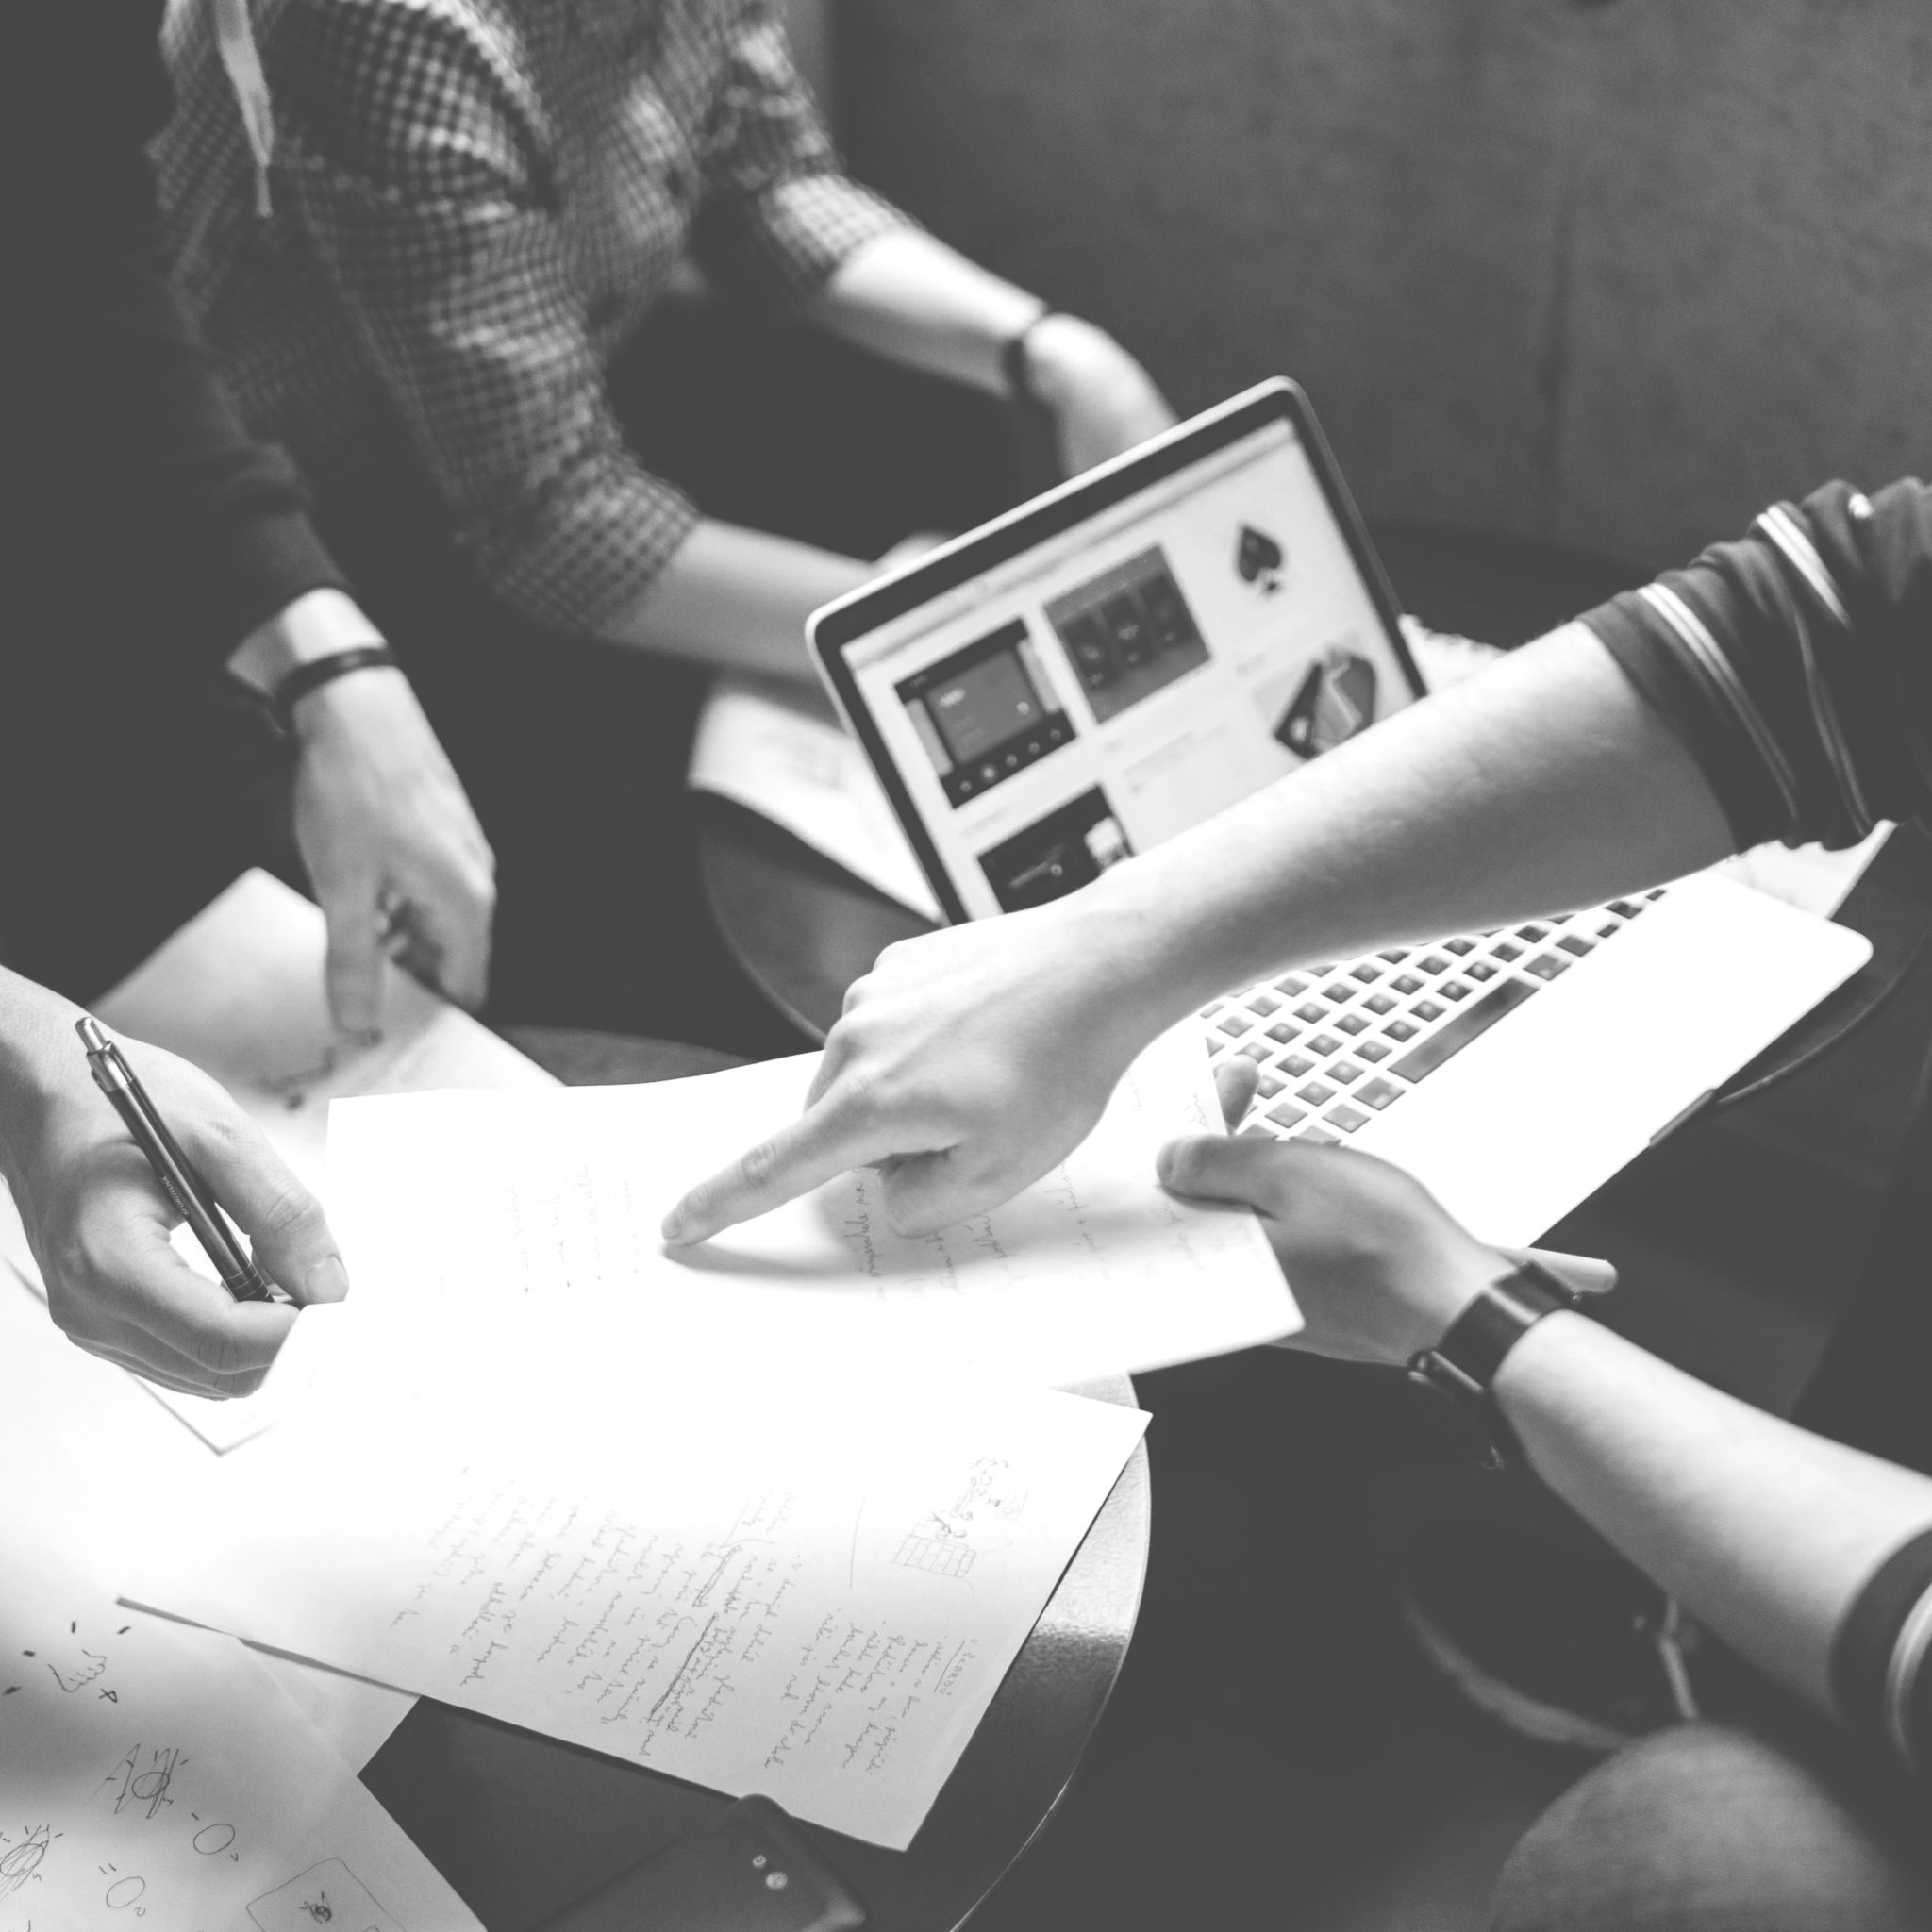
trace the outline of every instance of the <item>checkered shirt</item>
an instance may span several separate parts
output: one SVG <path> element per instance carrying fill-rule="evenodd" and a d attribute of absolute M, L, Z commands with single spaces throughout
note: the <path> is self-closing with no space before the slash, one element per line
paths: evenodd
<path fill-rule="evenodd" d="M 252 426 L 314 460 L 386 408 L 398 415 L 449 508 L 458 540 L 484 582 L 513 606 L 551 627 L 597 635 L 636 604 L 696 520 L 692 504 L 632 456 L 605 400 L 608 358 L 691 258 L 726 292 L 780 311 L 806 301 L 854 249 L 908 219 L 845 176 L 793 65 L 771 0 L 253 0 L 256 32 L 275 111 L 271 216 L 259 216 L 241 111 L 217 52 L 208 0 L 176 0 L 167 45 L 181 101 L 157 152 L 183 283 Z"/>

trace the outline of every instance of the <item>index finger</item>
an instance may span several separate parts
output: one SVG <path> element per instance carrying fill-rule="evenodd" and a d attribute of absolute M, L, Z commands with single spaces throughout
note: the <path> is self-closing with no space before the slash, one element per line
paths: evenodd
<path fill-rule="evenodd" d="M 893 1157 L 941 1151 L 937 1145 L 914 1145 L 907 1135 L 888 1133 L 848 1092 L 819 1101 L 793 1122 L 688 1191 L 664 1218 L 660 1233 L 673 1245 L 691 1245 L 741 1222 L 754 1218 L 855 1168 Z"/>
<path fill-rule="evenodd" d="M 332 1019 L 340 1030 L 352 1034 L 365 1032 L 376 1024 L 380 1016 L 381 961 L 375 890 L 373 880 L 350 879 L 330 890 L 319 890 L 327 933 L 325 973 L 327 1000 Z"/>

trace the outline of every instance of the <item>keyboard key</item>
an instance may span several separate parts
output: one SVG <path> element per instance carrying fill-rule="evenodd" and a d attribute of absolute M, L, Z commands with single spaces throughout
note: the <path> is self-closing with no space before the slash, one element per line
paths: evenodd
<path fill-rule="evenodd" d="M 1405 974 L 1400 976 L 1391 983 L 1395 991 L 1405 995 L 1412 994 L 1422 990 L 1424 982 L 1412 974 Z"/>
<path fill-rule="evenodd" d="M 1619 900 L 1610 903 L 1607 909 L 1621 918 L 1627 920 L 1637 916 L 1645 909 L 1643 905 L 1627 900 Z"/>
<path fill-rule="evenodd" d="M 1295 1009 L 1295 1017 L 1306 1024 L 1317 1024 L 1326 1019 L 1326 1008 L 1310 1000 Z"/>
<path fill-rule="evenodd" d="M 1364 984 L 1372 984 L 1382 977 L 1382 969 L 1372 962 L 1365 960 L 1351 968 L 1350 976 Z"/>
<path fill-rule="evenodd" d="M 1275 988 L 1287 997 L 1293 998 L 1306 991 L 1310 983 L 1307 977 L 1298 974 L 1291 974 L 1280 978 L 1274 982 Z"/>
<path fill-rule="evenodd" d="M 1418 963 L 1418 971 L 1428 975 L 1437 975 L 1449 970 L 1450 962 L 1440 955 L 1432 954 Z"/>
<path fill-rule="evenodd" d="M 1432 1022 L 1440 1018 L 1446 1009 L 1431 998 L 1418 1001 L 1411 1009 L 1412 1016 L 1424 1022 Z"/>
<path fill-rule="evenodd" d="M 1296 1138 L 1304 1143 L 1317 1145 L 1335 1145 L 1340 1143 L 1339 1137 L 1318 1125 L 1310 1125 L 1303 1130 Z"/>
<path fill-rule="evenodd" d="M 1324 1033 L 1305 1042 L 1307 1050 L 1317 1057 L 1324 1058 L 1341 1050 L 1342 1041 L 1332 1035 Z"/>
<path fill-rule="evenodd" d="M 1621 924 L 1616 922 L 1609 922 L 1599 927 L 1596 935 L 1599 940 L 1606 940 L 1623 929 Z"/>
<path fill-rule="evenodd" d="M 1527 924 L 1517 929 L 1517 936 L 1534 944 L 1546 937 L 1549 929 L 1546 925 Z"/>
<path fill-rule="evenodd" d="M 1506 962 L 1510 962 L 1521 957 L 1523 951 L 1522 947 L 1505 940 L 1492 946 L 1491 951 L 1493 957 Z"/>
<path fill-rule="evenodd" d="M 1476 941 L 1467 937 L 1459 937 L 1443 941 L 1443 949 L 1460 958 L 1475 950 Z"/>
<path fill-rule="evenodd" d="M 1479 959 L 1467 963 L 1463 970 L 1467 977 L 1479 983 L 1486 982 L 1497 974 L 1498 967 L 1488 961 Z"/>
<path fill-rule="evenodd" d="M 1353 999 L 1357 989 L 1345 981 L 1335 981 L 1324 989 L 1324 995 L 1329 1002 L 1339 1005 Z"/>
<path fill-rule="evenodd" d="M 1392 1049 L 1382 1041 L 1371 1040 L 1357 1042 L 1354 1051 L 1357 1057 L 1375 1064 L 1386 1058 Z"/>
<path fill-rule="evenodd" d="M 1278 1022 L 1267 1029 L 1267 1038 L 1282 1045 L 1291 1044 L 1300 1036 L 1302 1029 L 1286 1022 Z"/>
<path fill-rule="evenodd" d="M 1391 964 L 1399 964 L 1408 957 L 1408 949 L 1398 948 L 1382 951 L 1377 957 Z"/>
<path fill-rule="evenodd" d="M 1269 1043 L 1259 1040 L 1251 1040 L 1237 1050 L 1240 1057 L 1246 1057 L 1258 1063 L 1266 1061 L 1274 1050 Z"/>
<path fill-rule="evenodd" d="M 1264 1074 L 1257 1084 L 1257 1093 L 1262 1100 L 1271 1099 L 1285 1090 L 1285 1082 L 1274 1074 Z"/>
<path fill-rule="evenodd" d="M 1311 1072 L 1320 1062 L 1303 1053 L 1291 1053 L 1283 1057 L 1277 1064 L 1282 1072 L 1290 1078 L 1300 1078 Z"/>
<path fill-rule="evenodd" d="M 1460 980 L 1452 979 L 1443 983 L 1438 990 L 1442 996 L 1454 1002 L 1459 1002 L 1468 996 L 1472 989 Z"/>
<path fill-rule="evenodd" d="M 1280 1138 L 1272 1131 L 1256 1123 L 1241 1128 L 1238 1138 L 1258 1138 L 1273 1141 Z"/>
<path fill-rule="evenodd" d="M 1387 992 L 1377 991 L 1367 998 L 1362 1004 L 1368 1010 L 1378 1015 L 1386 1014 L 1395 1009 L 1397 1001 Z"/>
<path fill-rule="evenodd" d="M 1388 1079 L 1378 1076 L 1359 1087 L 1352 1097 L 1355 1102 L 1372 1107 L 1378 1111 L 1384 1108 L 1406 1091 Z"/>
<path fill-rule="evenodd" d="M 1258 1017 L 1267 1017 L 1277 1011 L 1282 1003 L 1268 992 L 1257 992 L 1249 996 L 1244 1003 L 1248 1010 Z"/>
<path fill-rule="evenodd" d="M 1286 1101 L 1267 1109 L 1266 1117 L 1285 1128 L 1293 1127 L 1307 1117 L 1305 1109 Z"/>
<path fill-rule="evenodd" d="M 1221 1011 L 1224 1002 L 1218 999 L 1211 1002 L 1201 1009 L 1198 1016 L 1204 1021 L 1211 1020 Z"/>
<path fill-rule="evenodd" d="M 1551 981 L 1568 970 L 1569 962 L 1551 954 L 1544 954 L 1530 961 L 1524 970 L 1541 980 Z"/>
<path fill-rule="evenodd" d="M 1499 982 L 1433 1035 L 1392 1062 L 1390 1071 L 1408 1080 L 1419 1080 L 1438 1068 L 1532 994 L 1538 990 L 1527 982 L 1511 976 Z"/>
<path fill-rule="evenodd" d="M 1661 898 L 1668 889 L 1663 887 L 1649 890 L 1644 895 L 1645 902 L 1654 902 Z"/>
<path fill-rule="evenodd" d="M 1324 1118 L 1332 1125 L 1352 1134 L 1369 1122 L 1372 1116 L 1351 1106 L 1343 1105 L 1332 1108 Z"/>
<path fill-rule="evenodd" d="M 1367 1030 L 1373 1023 L 1357 1011 L 1341 1015 L 1336 1022 L 1338 1029 L 1351 1036 L 1357 1036 Z"/>
<path fill-rule="evenodd" d="M 1218 1023 L 1217 1030 L 1231 1039 L 1238 1039 L 1250 1030 L 1253 1024 L 1245 1014 L 1236 1011 L 1228 1014 Z"/>
<path fill-rule="evenodd" d="M 1567 933 L 1560 937 L 1557 943 L 1564 950 L 1578 958 L 1586 956 L 1594 949 L 1594 942 L 1575 933 Z"/>
<path fill-rule="evenodd" d="M 1311 1107 L 1319 1107 L 1334 1097 L 1335 1090 L 1324 1085 L 1320 1080 L 1312 1080 L 1296 1090 L 1296 1097 Z"/>
<path fill-rule="evenodd" d="M 1405 1041 L 1413 1037 L 1419 1029 L 1416 1025 L 1406 1020 L 1396 1020 L 1388 1023 L 1384 1029 L 1388 1037 L 1399 1042 Z"/>
<path fill-rule="evenodd" d="M 1344 1059 L 1332 1064 L 1327 1071 L 1327 1077 L 1340 1085 L 1346 1086 L 1361 1076 L 1365 1070 L 1351 1060 Z"/>

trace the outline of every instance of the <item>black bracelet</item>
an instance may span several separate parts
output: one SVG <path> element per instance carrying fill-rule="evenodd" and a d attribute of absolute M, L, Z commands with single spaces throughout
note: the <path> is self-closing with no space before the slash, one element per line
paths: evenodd
<path fill-rule="evenodd" d="M 1030 356 L 1031 339 L 1041 325 L 1063 313 L 1043 306 L 1028 322 L 1008 338 L 1001 347 L 999 358 L 1008 395 L 1012 400 L 1036 409 L 1046 410 L 1051 407 L 1034 383 Z"/>
<path fill-rule="evenodd" d="M 277 727 L 285 736 L 296 736 L 292 708 L 303 698 L 336 679 L 370 668 L 400 668 L 394 652 L 385 644 L 355 646 L 298 665 L 281 679 L 267 698 L 268 708 Z"/>

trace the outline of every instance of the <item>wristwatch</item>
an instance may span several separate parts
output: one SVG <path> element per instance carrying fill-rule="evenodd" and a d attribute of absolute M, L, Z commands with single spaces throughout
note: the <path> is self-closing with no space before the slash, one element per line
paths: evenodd
<path fill-rule="evenodd" d="M 1418 1352 L 1407 1363 L 1407 1380 L 1430 1396 L 1435 1410 L 1462 1447 L 1482 1466 L 1497 1472 L 1523 1460 L 1520 1449 L 1493 1397 L 1493 1379 L 1511 1348 L 1539 1320 L 1561 1309 L 1581 1309 L 1588 1300 L 1534 1259 L 1528 1259 L 1484 1287 L 1432 1348 Z"/>

